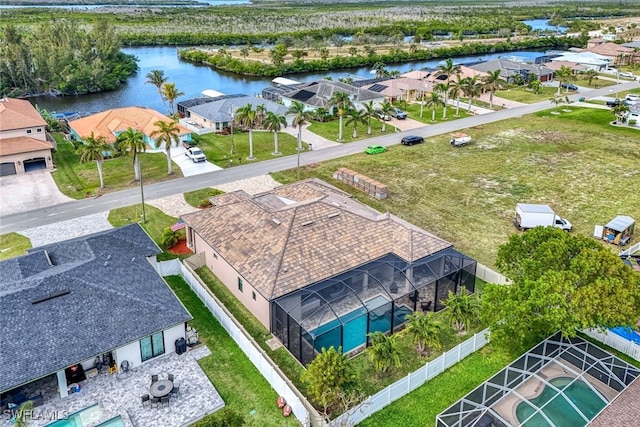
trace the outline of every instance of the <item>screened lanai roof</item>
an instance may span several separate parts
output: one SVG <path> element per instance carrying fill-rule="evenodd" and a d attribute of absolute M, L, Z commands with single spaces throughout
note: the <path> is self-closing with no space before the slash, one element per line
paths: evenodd
<path fill-rule="evenodd" d="M 391 301 L 413 293 L 423 287 L 457 271 L 467 268 L 475 270 L 475 261 L 451 247 L 412 263 L 408 263 L 394 254 L 389 254 L 339 275 L 322 281 L 278 298 L 275 302 L 281 307 L 307 331 L 313 336 L 323 333 L 327 328 L 345 324 L 354 319 L 369 312 L 377 313 L 382 316 Z"/>
<path fill-rule="evenodd" d="M 437 416 L 437 427 L 452 427 L 529 425 L 559 427 L 571 426 L 576 427 L 586 425 L 640 374 L 640 370 L 581 338 L 565 338 L 559 333 L 542 342 Z"/>

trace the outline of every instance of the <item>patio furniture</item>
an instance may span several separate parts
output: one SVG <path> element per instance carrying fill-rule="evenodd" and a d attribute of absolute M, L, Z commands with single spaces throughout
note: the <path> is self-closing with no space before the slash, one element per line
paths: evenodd
<path fill-rule="evenodd" d="M 176 396 L 176 397 L 180 395 L 180 385 L 176 385 L 174 384 L 173 388 L 170 393 L 171 396 Z"/>
<path fill-rule="evenodd" d="M 152 383 L 150 389 L 150 395 L 161 398 L 169 395 L 173 388 L 173 384 L 171 381 L 162 379 Z"/>
<path fill-rule="evenodd" d="M 154 383 L 158 381 L 158 375 L 151 375 L 151 379 L 152 383 Z"/>
<path fill-rule="evenodd" d="M 421 307 L 422 311 L 431 311 L 432 301 L 427 301 L 429 302 L 423 301 L 421 303 Z"/>
<path fill-rule="evenodd" d="M 150 396 L 149 394 L 145 394 L 141 396 L 141 403 L 144 408 L 145 404 L 150 406 L 151 402 L 150 401 Z"/>
<path fill-rule="evenodd" d="M 150 406 L 156 405 L 156 407 L 159 407 L 160 403 L 160 398 L 155 397 L 151 397 L 150 400 Z"/>
<path fill-rule="evenodd" d="M 169 407 L 170 405 L 170 400 L 169 396 L 165 396 L 160 398 L 160 407 L 165 406 Z"/>
<path fill-rule="evenodd" d="M 174 380 L 174 375 L 172 374 L 168 374 L 168 380 L 173 382 Z"/>
<path fill-rule="evenodd" d="M 396 283 L 394 281 L 390 286 L 390 292 L 392 293 L 396 293 L 400 290 L 399 289 Z"/>

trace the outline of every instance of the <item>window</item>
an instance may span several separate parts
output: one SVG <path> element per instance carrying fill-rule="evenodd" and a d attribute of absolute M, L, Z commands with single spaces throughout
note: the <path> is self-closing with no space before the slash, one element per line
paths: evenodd
<path fill-rule="evenodd" d="M 27 131 L 27 134 L 31 134 L 32 132 L 32 130 L 31 129 L 27 129 L 26 133 Z"/>
<path fill-rule="evenodd" d="M 252 299 L 255 300 L 256 300 L 256 295 L 255 291 L 252 291 Z"/>
<path fill-rule="evenodd" d="M 42 132 L 42 128 L 37 128 L 36 131 L 37 133 L 41 133 Z"/>
<path fill-rule="evenodd" d="M 141 358 L 143 362 L 157 356 L 164 354 L 165 351 L 164 346 L 164 341 L 163 332 L 160 332 L 144 338 L 140 340 L 140 344 Z"/>
<path fill-rule="evenodd" d="M 242 279 L 238 277 L 238 290 L 241 292 L 243 292 L 243 283 Z"/>

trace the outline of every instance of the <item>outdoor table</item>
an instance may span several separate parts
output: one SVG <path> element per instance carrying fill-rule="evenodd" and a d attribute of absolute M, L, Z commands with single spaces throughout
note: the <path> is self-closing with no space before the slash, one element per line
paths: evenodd
<path fill-rule="evenodd" d="M 151 384 L 150 391 L 151 395 L 158 398 L 167 396 L 172 391 L 173 387 L 173 382 L 167 379 L 162 379 Z"/>

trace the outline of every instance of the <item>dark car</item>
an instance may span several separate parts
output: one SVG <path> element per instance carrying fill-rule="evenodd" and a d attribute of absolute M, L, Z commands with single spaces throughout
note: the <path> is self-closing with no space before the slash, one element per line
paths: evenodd
<path fill-rule="evenodd" d="M 401 144 L 406 145 L 413 146 L 411 145 L 422 143 L 424 142 L 424 138 L 419 136 L 413 135 L 410 135 L 403 137 L 401 141 Z"/>
<path fill-rule="evenodd" d="M 561 86 L 564 89 L 568 89 L 573 91 L 577 91 L 578 89 L 579 88 L 575 85 L 571 83 L 565 82 L 563 82 Z"/>
<path fill-rule="evenodd" d="M 623 100 L 619 99 L 616 99 L 612 100 L 608 100 L 606 101 L 606 105 L 610 107 L 615 107 L 622 104 L 628 106 L 633 105 L 633 102 L 631 102 L 625 99 Z"/>

